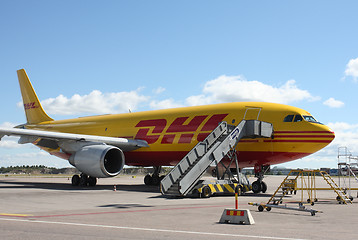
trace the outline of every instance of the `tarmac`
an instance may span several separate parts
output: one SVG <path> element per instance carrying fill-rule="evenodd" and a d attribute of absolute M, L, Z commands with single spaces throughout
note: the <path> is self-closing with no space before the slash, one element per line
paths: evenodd
<path fill-rule="evenodd" d="M 225 224 L 218 222 L 225 208 L 235 208 L 235 196 L 215 196 L 207 199 L 203 198 L 167 198 L 161 195 L 158 187 L 144 185 L 142 176 L 120 175 L 114 178 L 99 179 L 96 187 L 71 187 L 71 178 L 65 177 L 17 177 L 0 175 L 0 239 L 74 239 L 78 240 L 85 239 L 199 239 L 286 239 L 357 239 L 358 208 L 357 191 L 350 193 L 354 196 L 353 204 L 344 205 L 337 202 L 335 191 L 317 191 L 317 202 L 312 206 L 308 204 L 304 207 L 322 211 L 313 216 L 307 212 L 292 211 L 283 209 L 259 212 L 257 207 L 248 205 L 249 202 L 267 202 L 270 197 L 284 178 L 284 176 L 268 176 L 264 179 L 268 186 L 268 191 L 264 194 L 258 194 L 248 193 L 239 197 L 239 209 L 249 209 L 255 221 L 255 225 Z M 290 195 L 284 199 L 284 203 L 292 207 L 298 207 L 298 202 L 308 197 L 306 192 L 298 191 L 296 195 Z M 322 180 L 317 179 L 317 186 L 328 187 Z"/>

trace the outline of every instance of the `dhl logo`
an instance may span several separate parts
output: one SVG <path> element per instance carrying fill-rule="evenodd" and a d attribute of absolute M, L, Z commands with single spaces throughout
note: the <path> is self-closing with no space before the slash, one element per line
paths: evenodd
<path fill-rule="evenodd" d="M 197 141 L 203 141 L 208 135 L 212 131 L 217 127 L 218 123 L 222 121 L 229 114 L 216 114 L 209 117 L 209 115 L 195 116 L 188 122 L 187 122 L 190 117 L 179 117 L 174 120 L 168 127 L 167 119 L 161 119 L 141 120 L 135 127 L 140 128 L 136 134 L 135 139 L 139 139 L 146 140 L 150 144 L 156 143 L 162 135 L 161 144 L 173 144 L 176 136 L 178 133 L 180 136 L 178 142 L 180 144 L 184 144 L 189 143 L 193 140 L 194 136 L 201 124 L 204 124 L 200 130 L 197 136 Z"/>
<path fill-rule="evenodd" d="M 25 103 L 24 106 L 25 110 L 34 109 L 38 108 L 40 106 L 36 106 L 35 103 L 36 102 L 33 102 L 29 103 Z"/>

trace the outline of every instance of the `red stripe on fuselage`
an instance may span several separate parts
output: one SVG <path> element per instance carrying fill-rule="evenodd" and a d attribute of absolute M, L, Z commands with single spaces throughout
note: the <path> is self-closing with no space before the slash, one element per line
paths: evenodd
<path fill-rule="evenodd" d="M 276 135 L 273 137 L 278 138 L 334 138 L 334 136 L 332 135 Z"/>
<path fill-rule="evenodd" d="M 305 134 L 306 133 L 312 133 L 317 134 L 315 133 L 324 134 L 334 134 L 334 132 L 326 131 L 276 131 L 273 133 L 278 134 L 284 134 L 299 133 Z"/>
<path fill-rule="evenodd" d="M 289 142 L 296 143 L 298 142 L 303 143 L 329 143 L 333 141 L 331 140 L 264 140 L 264 142 L 287 142 L 285 143 Z"/>

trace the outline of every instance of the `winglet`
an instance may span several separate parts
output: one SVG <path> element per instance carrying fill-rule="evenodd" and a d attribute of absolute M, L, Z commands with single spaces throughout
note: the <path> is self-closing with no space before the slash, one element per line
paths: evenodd
<path fill-rule="evenodd" d="M 34 90 L 30 81 L 24 69 L 21 69 L 17 71 L 17 73 L 19 82 L 23 101 L 24 107 L 25 112 L 28 124 L 34 124 L 49 121 L 53 121 L 53 119 L 48 116 L 43 109 Z"/>

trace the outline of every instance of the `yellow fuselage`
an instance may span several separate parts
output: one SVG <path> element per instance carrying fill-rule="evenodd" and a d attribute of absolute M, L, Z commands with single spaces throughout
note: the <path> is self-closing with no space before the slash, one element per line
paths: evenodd
<path fill-rule="evenodd" d="M 325 125 L 315 122 L 310 122 L 303 119 L 299 121 L 285 119 L 287 115 L 300 116 L 312 116 L 307 111 L 291 106 L 279 104 L 256 102 L 237 102 L 202 106 L 188 107 L 120 114 L 88 117 L 67 120 L 51 121 L 33 125 L 27 125 L 27 128 L 46 130 L 50 131 L 94 135 L 147 140 L 149 147 L 125 153 L 127 165 L 144 166 L 165 166 L 174 165 L 200 141 L 204 139 L 221 121 L 225 121 L 229 124 L 236 125 L 243 119 L 256 119 L 274 124 L 274 136 L 270 139 L 249 139 L 241 140 L 237 147 L 240 167 L 248 167 L 258 165 L 268 165 L 281 163 L 294 160 L 311 154 L 321 149 L 330 143 L 334 138 L 334 133 Z M 44 149 L 52 154 L 66 158 L 70 155 L 48 149 Z"/>

